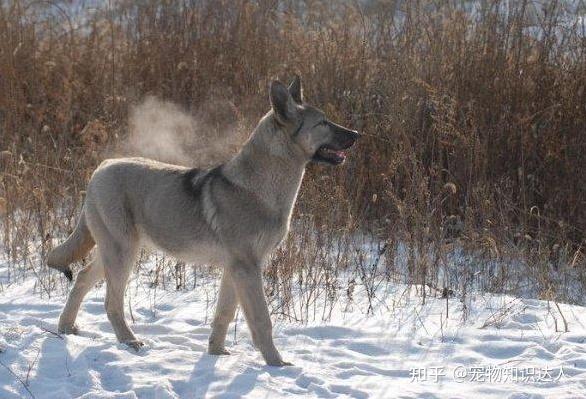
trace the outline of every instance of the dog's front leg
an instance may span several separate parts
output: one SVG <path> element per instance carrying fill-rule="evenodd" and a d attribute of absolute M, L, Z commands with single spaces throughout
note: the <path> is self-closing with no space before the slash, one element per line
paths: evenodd
<path fill-rule="evenodd" d="M 214 319 L 212 323 L 212 331 L 209 338 L 209 342 L 208 353 L 215 355 L 228 355 L 229 353 L 225 348 L 225 339 L 229 323 L 234 319 L 237 306 L 236 294 L 232 282 L 229 270 L 227 268 L 223 274 L 220 287 L 219 295 L 216 307 Z"/>
<path fill-rule="evenodd" d="M 263 289 L 261 267 L 258 265 L 251 265 L 244 263 L 238 263 L 233 265 L 230 269 L 233 284 L 236 291 L 237 297 L 241 305 L 255 345 L 260 351 L 267 364 L 273 366 L 280 366 L 291 365 L 291 363 L 284 362 L 274 344 L 272 334 L 272 325 Z"/>

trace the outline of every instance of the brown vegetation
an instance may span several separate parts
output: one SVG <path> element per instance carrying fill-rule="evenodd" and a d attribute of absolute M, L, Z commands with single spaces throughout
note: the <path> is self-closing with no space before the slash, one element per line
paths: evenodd
<path fill-rule="evenodd" d="M 488 290 L 518 290 L 521 274 L 541 297 L 571 300 L 566 277 L 586 288 L 584 251 L 586 233 L 586 36 L 576 14 L 568 14 L 564 1 L 549 1 L 538 7 L 529 2 L 486 1 L 472 13 L 450 1 L 341 3 L 322 1 L 183 1 L 150 0 L 141 2 L 120 1 L 112 8 L 85 9 L 83 18 L 74 16 L 65 2 L 0 1 L 0 217 L 4 250 L 17 268 L 35 271 L 48 291 L 60 282 L 41 265 L 48 247 L 72 229 L 88 175 L 105 156 L 124 153 L 131 111 L 149 95 L 172 102 L 205 120 L 205 131 L 196 131 L 207 145 L 221 135 L 227 106 L 237 145 L 268 107 L 266 88 L 271 78 L 286 80 L 297 72 L 304 78 L 306 98 L 324 109 L 334 119 L 366 134 L 344 168 L 310 167 L 296 212 L 294 233 L 266 272 L 274 281 L 272 296 L 286 297 L 311 279 L 324 283 L 326 292 L 314 296 L 328 299 L 342 287 L 350 297 L 355 280 L 367 287 L 394 278 L 432 288 L 464 292 L 472 284 Z M 335 278 L 342 269 L 354 270 L 343 288 Z M 238 147 L 232 142 L 227 153 Z"/>

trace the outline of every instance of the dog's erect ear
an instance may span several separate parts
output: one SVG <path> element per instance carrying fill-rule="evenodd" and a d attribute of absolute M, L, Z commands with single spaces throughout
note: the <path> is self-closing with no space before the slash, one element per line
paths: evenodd
<path fill-rule="evenodd" d="M 295 102 L 301 105 L 303 102 L 303 98 L 301 80 L 299 76 L 300 75 L 295 75 L 294 80 L 290 83 L 289 87 L 289 91 L 291 95 Z"/>
<path fill-rule="evenodd" d="M 271 82 L 270 89 L 270 100 L 272 108 L 278 120 L 282 123 L 287 122 L 293 115 L 295 108 L 294 101 L 289 91 L 285 85 L 280 82 L 275 80 Z"/>

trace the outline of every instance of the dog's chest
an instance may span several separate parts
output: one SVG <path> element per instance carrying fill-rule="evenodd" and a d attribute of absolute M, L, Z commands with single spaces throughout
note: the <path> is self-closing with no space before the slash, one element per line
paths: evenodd
<path fill-rule="evenodd" d="M 287 215 L 278 215 L 274 217 L 265 219 L 256 226 L 254 233 L 249 237 L 253 237 L 251 243 L 259 254 L 266 255 L 275 250 L 278 245 L 285 239 L 289 231 L 290 219 Z"/>

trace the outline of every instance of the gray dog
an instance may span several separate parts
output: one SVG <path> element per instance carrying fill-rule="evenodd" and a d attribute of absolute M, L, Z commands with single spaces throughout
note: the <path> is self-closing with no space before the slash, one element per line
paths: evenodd
<path fill-rule="evenodd" d="M 237 155 L 226 163 L 209 170 L 192 169 L 139 158 L 106 160 L 95 171 L 88 185 L 86 198 L 76 228 L 64 243 L 55 248 L 48 256 L 48 265 L 61 271 L 71 280 L 72 274 L 69 264 L 83 258 L 97 244 L 96 258 L 79 272 L 59 321 L 59 332 L 76 333 L 75 320 L 82 300 L 95 283 L 105 277 L 107 284 L 105 308 L 118 340 L 138 350 L 142 346 L 125 321 L 123 304 L 126 285 L 139 249 L 146 246 L 158 249 L 187 262 L 222 266 L 224 270 L 209 342 L 209 354 L 227 354 L 224 344 L 228 326 L 234 317 L 237 304 L 241 305 L 254 342 L 268 365 L 279 366 L 287 365 L 273 343 L 271 322 L 262 284 L 262 264 L 288 233 L 291 216 L 306 165 L 312 161 L 338 165 L 345 161 L 344 150 L 352 146 L 360 134 L 329 121 L 321 111 L 303 102 L 300 78 L 296 77 L 288 88 L 278 81 L 271 82 L 270 91 L 271 110 L 261 119 L 248 141 Z"/>

